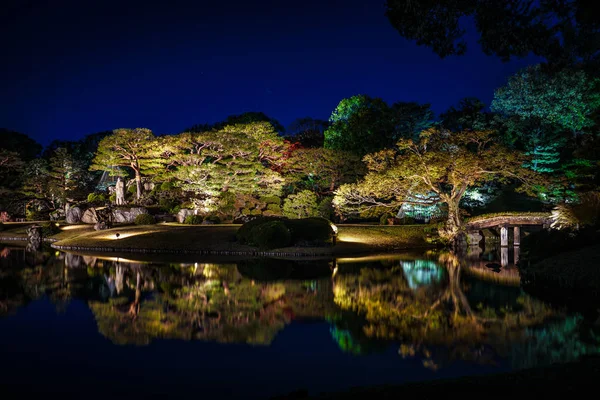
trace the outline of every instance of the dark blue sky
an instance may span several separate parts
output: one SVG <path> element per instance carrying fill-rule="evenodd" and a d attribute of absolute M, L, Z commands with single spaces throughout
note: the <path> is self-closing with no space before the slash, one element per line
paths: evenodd
<path fill-rule="evenodd" d="M 327 119 L 341 98 L 362 93 L 389 101 L 414 101 L 431 104 L 437 114 L 464 97 L 475 96 L 489 104 L 495 88 L 503 84 L 508 76 L 534 59 L 505 63 L 481 53 L 472 34 L 468 55 L 442 60 L 430 50 L 403 39 L 384 17 L 384 0 L 224 1 L 192 1 L 62 0 L 44 1 L 10 0 L 0 17 L 2 93 L 0 108 L 0 126 L 25 133 L 46 145 L 53 139 L 77 139 L 89 133 L 123 127 L 147 127 L 158 133 L 175 133 L 196 123 L 220 121 L 228 115 L 251 111 L 261 111 L 287 125 L 296 118 L 308 116 Z"/>

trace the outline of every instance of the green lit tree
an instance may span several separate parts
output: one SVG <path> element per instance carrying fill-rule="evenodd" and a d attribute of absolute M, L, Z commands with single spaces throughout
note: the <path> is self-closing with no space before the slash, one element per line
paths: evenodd
<path fill-rule="evenodd" d="M 422 130 L 431 126 L 433 114 L 427 105 L 420 105 L 416 103 L 395 103 L 390 107 L 381 98 L 374 98 L 364 95 L 357 95 L 341 100 L 329 119 L 330 125 L 324 133 L 325 137 L 324 146 L 331 149 L 349 151 L 359 156 L 393 146 L 399 138 L 413 138 Z"/>
<path fill-rule="evenodd" d="M 160 146 L 157 146 L 157 142 L 155 137 L 151 130 L 144 128 L 137 128 L 133 129 L 117 129 L 113 131 L 113 134 L 106 137 L 99 142 L 98 149 L 89 170 L 111 171 L 109 172 L 118 174 L 119 170 L 113 167 L 128 167 L 132 169 L 134 173 L 136 184 L 136 197 L 139 201 L 142 193 L 142 175 L 154 175 L 158 174 L 163 165 L 160 156 L 165 150 Z"/>
<path fill-rule="evenodd" d="M 532 119 L 547 125 L 556 126 L 576 134 L 593 125 L 592 113 L 600 107 L 600 93 L 597 89 L 599 82 L 591 77 L 582 70 L 566 69 L 555 71 L 541 65 L 535 65 L 523 69 L 509 79 L 507 85 L 496 90 L 491 106 L 492 110 L 507 116 L 514 116 L 524 119 Z M 527 131 L 521 134 L 526 135 Z"/>

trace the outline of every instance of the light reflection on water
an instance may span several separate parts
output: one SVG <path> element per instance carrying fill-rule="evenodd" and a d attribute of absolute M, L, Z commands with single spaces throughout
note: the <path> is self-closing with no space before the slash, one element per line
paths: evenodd
<path fill-rule="evenodd" d="M 348 363 L 340 354 L 352 355 L 356 376 L 363 375 L 359 366 L 376 365 L 404 368 L 410 365 L 415 374 L 412 378 L 390 378 L 383 383 L 397 383 L 397 379 L 411 380 L 430 379 L 433 370 L 437 376 L 468 374 L 467 367 L 478 366 L 485 373 L 575 360 L 583 355 L 597 353 L 600 346 L 589 323 L 580 315 L 567 313 L 526 294 L 518 285 L 518 269 L 513 265 L 519 251 L 498 249 L 480 250 L 473 248 L 463 257 L 432 251 L 417 256 L 405 254 L 295 262 L 287 260 L 259 259 L 220 261 L 198 259 L 194 261 L 159 263 L 109 256 L 86 256 L 51 251 L 28 253 L 18 248 L 2 247 L 0 255 L 0 332 L 25 329 L 17 317 L 26 315 L 33 305 L 49 300 L 60 314 L 70 312 L 69 303 L 82 302 L 90 312 L 72 316 L 81 321 L 93 317 L 99 334 L 117 346 L 146 346 L 172 340 L 210 343 L 222 350 L 230 346 L 252 346 L 267 355 L 280 339 L 287 345 L 277 351 L 290 362 L 299 362 L 292 349 L 323 348 L 322 355 L 315 353 L 313 363 Z M 362 377 L 366 384 L 382 383 L 379 377 Z M 330 381 L 331 388 L 345 388 L 348 383 Z M 308 327 L 303 336 L 289 336 L 301 327 Z M 324 336 L 319 324 L 326 324 L 328 335 Z M 199 354 L 208 365 L 211 357 Z M 238 362 L 247 362 L 244 355 L 240 353 Z M 34 318 L 51 318 L 47 313 Z"/>

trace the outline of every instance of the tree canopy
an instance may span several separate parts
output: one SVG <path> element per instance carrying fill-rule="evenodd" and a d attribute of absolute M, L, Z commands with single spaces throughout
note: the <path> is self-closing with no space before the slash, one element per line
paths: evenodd
<path fill-rule="evenodd" d="M 563 64 L 574 64 L 578 62 L 596 63 L 600 55 L 600 18 L 595 10 L 595 3 L 587 0 L 526 0 L 504 1 L 470 0 L 425 0 L 416 2 L 411 0 L 386 0 L 386 16 L 394 28 L 405 38 L 415 40 L 417 44 L 429 47 L 441 57 L 464 54 L 467 50 L 465 22 L 465 17 L 473 18 L 479 37 L 478 43 L 487 55 L 494 55 L 506 62 L 513 57 L 523 57 L 530 53 L 546 58 L 549 62 Z"/>
<path fill-rule="evenodd" d="M 364 95 L 358 95 L 342 99 L 329 118 L 330 125 L 325 132 L 324 148 L 349 151 L 359 156 L 393 146 L 399 138 L 413 138 L 421 131 L 433 125 L 433 114 L 428 104 L 420 105 L 416 103 L 398 102 L 390 106 L 380 98 L 374 98 Z"/>
<path fill-rule="evenodd" d="M 135 175 L 136 185 L 136 196 L 138 200 L 141 196 L 142 191 L 141 182 L 141 178 L 143 174 L 148 174 L 153 175 L 159 172 L 156 170 L 162 165 L 159 157 L 163 150 L 160 146 L 156 146 L 155 137 L 151 130 L 144 128 L 127 129 L 123 128 L 114 130 L 112 135 L 107 136 L 99 142 L 97 152 L 90 167 L 90 170 L 110 171 L 112 173 L 120 173 L 113 167 L 128 167 L 132 169 Z"/>
<path fill-rule="evenodd" d="M 451 239 L 458 233 L 462 224 L 459 204 L 467 189 L 491 181 L 506 181 L 511 179 L 532 184 L 536 176 L 522 166 L 526 159 L 521 153 L 513 151 L 501 145 L 492 131 L 470 131 L 454 132 L 433 128 L 422 132 L 417 143 L 410 139 L 401 139 L 397 144 L 397 150 L 389 149 L 367 155 L 364 159 L 370 172 L 360 182 L 343 186 L 339 188 L 334 199 L 334 205 L 339 213 L 356 213 L 372 207 L 380 207 L 396 210 L 404 203 L 431 205 L 440 202 L 447 206 L 448 218 L 442 236 Z"/>

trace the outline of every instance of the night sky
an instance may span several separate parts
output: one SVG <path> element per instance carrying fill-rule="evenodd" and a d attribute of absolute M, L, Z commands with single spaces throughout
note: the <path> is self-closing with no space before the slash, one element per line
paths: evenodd
<path fill-rule="evenodd" d="M 508 76 L 525 65 L 534 62 L 534 58 L 505 63 L 480 52 L 473 33 L 467 55 L 442 60 L 430 50 L 403 39 L 384 17 L 384 0 L 224 1 L 79 1 L 63 0 L 44 1 L 10 0 L 0 15 L 2 92 L 0 108 L 0 126 L 25 133 L 45 145 L 54 139 L 78 139 L 86 134 L 123 127 L 148 127 L 156 133 L 176 133 L 194 124 L 222 120 L 228 115 L 251 111 L 261 111 L 287 125 L 299 116 L 327 119 L 341 98 L 363 93 L 389 102 L 412 101 L 431 104 L 438 114 L 465 96 L 476 96 L 489 105 L 495 88 L 503 84 Z"/>

